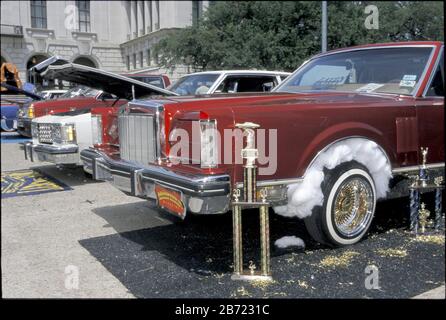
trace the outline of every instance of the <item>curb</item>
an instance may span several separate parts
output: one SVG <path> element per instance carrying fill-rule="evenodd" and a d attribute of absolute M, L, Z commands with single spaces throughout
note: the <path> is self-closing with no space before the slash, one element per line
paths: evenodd
<path fill-rule="evenodd" d="M 445 299 L 445 285 L 443 285 L 439 287 L 423 293 L 419 295 L 413 297 L 413 299 Z"/>

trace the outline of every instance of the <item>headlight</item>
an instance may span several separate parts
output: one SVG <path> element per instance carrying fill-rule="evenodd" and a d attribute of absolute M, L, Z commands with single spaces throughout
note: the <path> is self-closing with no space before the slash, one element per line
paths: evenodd
<path fill-rule="evenodd" d="M 93 144 L 102 144 L 102 116 L 100 115 L 93 115 L 91 116 L 92 124 L 92 134 Z"/>
<path fill-rule="evenodd" d="M 23 118 L 25 115 L 25 111 L 23 107 L 20 107 L 17 112 L 17 117 L 19 118 Z"/>
<path fill-rule="evenodd" d="M 31 104 L 28 109 L 27 112 L 28 119 L 29 118 L 34 118 L 34 108 L 33 104 Z"/>
<path fill-rule="evenodd" d="M 160 147 L 159 153 L 159 157 L 162 158 L 166 158 L 168 154 L 166 138 L 167 140 L 165 129 L 166 131 L 165 120 L 165 115 L 164 111 L 157 111 L 156 115 L 158 124 L 158 129 L 159 149 Z"/>
<path fill-rule="evenodd" d="M 216 124 L 216 120 L 199 120 L 200 125 L 201 145 L 201 159 L 200 163 L 202 168 L 212 168 L 217 167 L 218 161 L 218 134 Z"/>
<path fill-rule="evenodd" d="M 119 135 L 118 126 L 118 122 L 117 118 L 114 118 L 111 125 L 110 126 L 108 131 L 107 132 L 111 139 L 116 140 L 118 140 L 117 139 Z"/>
<path fill-rule="evenodd" d="M 61 144 L 70 143 L 76 143 L 76 134 L 75 125 L 73 124 L 66 124 L 64 125 L 55 125 L 53 128 L 53 138 L 54 142 Z"/>

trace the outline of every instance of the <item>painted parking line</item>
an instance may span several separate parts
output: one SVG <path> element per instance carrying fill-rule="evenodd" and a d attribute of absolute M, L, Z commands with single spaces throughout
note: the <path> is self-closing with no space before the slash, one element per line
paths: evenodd
<path fill-rule="evenodd" d="M 7 171 L 1 173 L 1 190 L 2 198 L 21 196 L 26 196 L 61 191 L 72 190 L 72 188 L 52 177 L 37 170 L 19 170 L 15 171 Z"/>

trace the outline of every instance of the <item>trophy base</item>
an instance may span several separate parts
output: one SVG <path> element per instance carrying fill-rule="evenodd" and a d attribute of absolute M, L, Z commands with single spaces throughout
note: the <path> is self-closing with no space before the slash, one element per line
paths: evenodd
<path fill-rule="evenodd" d="M 442 230 L 428 229 L 430 230 L 425 230 L 425 232 L 423 233 L 420 232 L 416 235 L 419 236 L 423 236 L 438 235 L 443 233 L 443 230 Z"/>
<path fill-rule="evenodd" d="M 251 281 L 273 281 L 273 280 L 272 276 L 267 275 L 255 274 L 248 273 L 244 274 L 234 274 L 231 276 L 231 280 Z"/>
<path fill-rule="evenodd" d="M 442 234 L 445 232 L 441 228 L 437 230 L 429 228 L 430 229 L 425 230 L 425 231 L 423 234 L 419 229 L 417 233 L 415 233 L 415 231 L 406 230 L 406 232 L 409 236 L 413 237 L 424 236 L 437 235 Z"/>

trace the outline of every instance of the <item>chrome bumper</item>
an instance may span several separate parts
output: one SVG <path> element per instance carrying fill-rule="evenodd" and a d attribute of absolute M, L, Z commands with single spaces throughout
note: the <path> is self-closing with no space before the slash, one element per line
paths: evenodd
<path fill-rule="evenodd" d="M 85 171 L 91 173 L 94 179 L 99 180 L 107 181 L 120 190 L 129 195 L 145 199 L 156 200 L 155 188 L 155 184 L 157 184 L 180 191 L 183 195 L 184 204 L 189 212 L 200 214 L 214 214 L 227 212 L 230 208 L 230 179 L 229 175 L 220 175 L 216 176 L 179 173 L 166 168 L 153 165 L 142 166 L 137 164 L 121 160 L 113 160 L 101 152 L 91 148 L 82 150 L 80 157 Z"/>
<path fill-rule="evenodd" d="M 56 164 L 80 164 L 80 159 L 79 154 L 78 147 L 59 147 L 48 145 L 33 145 L 32 142 L 25 142 L 24 145 L 24 153 L 25 159 L 29 160 L 33 162 L 38 162 L 43 161 L 50 162 Z"/>
<path fill-rule="evenodd" d="M 31 128 L 32 119 L 28 118 L 18 118 L 17 123 L 17 132 L 23 136 L 30 137 L 30 138 L 32 137 Z"/>

